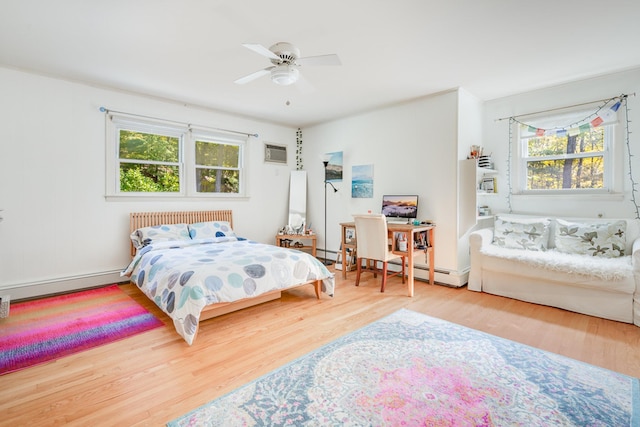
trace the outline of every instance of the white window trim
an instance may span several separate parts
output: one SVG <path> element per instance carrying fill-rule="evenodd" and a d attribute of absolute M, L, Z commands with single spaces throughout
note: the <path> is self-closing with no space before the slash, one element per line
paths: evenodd
<path fill-rule="evenodd" d="M 610 132 L 605 132 L 604 171 L 604 189 L 573 189 L 551 190 L 526 190 L 527 174 L 526 160 L 523 156 L 524 149 L 521 134 L 521 124 L 517 121 L 512 122 L 512 133 L 516 141 L 512 141 L 515 146 L 515 150 L 513 150 L 511 162 L 513 169 L 511 176 L 512 184 L 512 196 L 530 196 L 534 197 L 541 196 L 569 196 L 577 200 L 580 196 L 592 197 L 597 196 L 612 196 L 618 199 L 624 190 L 624 145 L 623 134 L 620 130 L 621 123 L 617 120 L 603 122 L 600 126 L 610 126 Z M 558 115 L 551 115 L 530 121 L 534 123 L 556 117 Z M 581 115 L 585 110 L 575 110 L 574 114 Z"/>
<path fill-rule="evenodd" d="M 201 201 L 205 199 L 231 199 L 235 200 L 248 198 L 248 173 L 245 160 L 248 155 L 248 137 L 242 135 L 228 134 L 222 131 L 176 125 L 159 120 L 141 119 L 128 116 L 124 114 L 109 113 L 106 117 L 105 139 L 106 155 L 105 165 L 106 171 L 105 199 L 109 201 L 122 201 L 143 200 L 147 201 L 162 200 Z M 129 129 L 178 137 L 180 141 L 179 153 L 180 165 L 180 191 L 176 193 L 162 193 L 120 192 L 119 187 L 119 145 L 118 134 L 120 129 Z M 195 174 L 195 142 L 197 136 L 211 141 L 234 144 L 240 146 L 240 150 L 238 162 L 239 166 L 240 186 L 238 193 L 202 193 L 196 191 Z"/>
<path fill-rule="evenodd" d="M 246 172 L 245 161 L 247 146 L 247 139 L 233 135 L 224 134 L 219 132 L 196 129 L 192 129 L 190 137 L 188 142 L 189 164 L 193 165 L 193 173 L 188 174 L 187 183 L 192 194 L 191 195 L 206 197 L 243 197 L 246 193 Z M 201 193 L 196 191 L 195 172 L 196 163 L 195 161 L 196 141 L 201 140 L 216 143 L 227 143 L 233 145 L 240 146 L 238 163 L 240 186 L 238 194 L 220 193 Z"/>

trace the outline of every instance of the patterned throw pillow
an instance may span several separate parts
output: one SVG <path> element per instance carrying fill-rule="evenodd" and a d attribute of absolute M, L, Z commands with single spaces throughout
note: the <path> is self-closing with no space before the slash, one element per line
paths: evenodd
<path fill-rule="evenodd" d="M 187 224 L 177 224 L 161 225 L 141 228 L 134 231 L 130 236 L 133 245 L 138 249 L 155 242 L 166 241 L 177 241 L 190 240 L 189 232 Z"/>
<path fill-rule="evenodd" d="M 237 236 L 231 227 L 230 223 L 226 221 L 211 221 L 207 222 L 204 222 L 189 224 L 189 234 L 192 239 L 226 238 L 224 241 L 237 240 Z"/>
<path fill-rule="evenodd" d="M 570 222 L 559 219 L 558 218 L 554 237 L 557 250 L 565 253 L 582 254 L 590 255 L 608 258 L 620 257 L 625 255 L 626 238 L 626 221 L 622 220 L 613 222 Z"/>
<path fill-rule="evenodd" d="M 550 220 L 546 218 L 518 219 L 505 218 L 497 217 L 494 226 L 494 235 L 493 244 L 501 247 L 537 251 L 546 251 L 549 237 L 550 227 Z"/>

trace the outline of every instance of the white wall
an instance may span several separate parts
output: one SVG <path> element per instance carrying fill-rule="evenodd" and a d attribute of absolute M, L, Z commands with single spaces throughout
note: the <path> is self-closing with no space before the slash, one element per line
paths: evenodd
<path fill-rule="evenodd" d="M 272 242 L 275 231 L 287 221 L 289 171 L 295 169 L 295 129 L 126 93 L 0 68 L 0 210 L 4 221 L 0 222 L 0 294 L 8 293 L 16 298 L 107 283 L 119 279 L 118 273 L 128 263 L 128 215 L 130 211 L 233 209 L 237 233 L 264 242 Z M 331 258 L 339 248 L 339 222 L 351 221 L 353 213 L 379 212 L 383 193 L 414 193 L 420 196 L 419 218 L 436 220 L 436 280 L 447 283 L 463 281 L 468 264 L 465 235 L 458 229 L 459 189 L 458 161 L 464 158 L 479 132 L 486 152 L 492 153 L 498 173 L 498 197 L 482 199 L 496 211 L 507 211 L 508 121 L 495 121 L 503 117 L 640 92 L 640 68 L 482 103 L 463 88 L 303 129 L 304 164 L 308 174 L 308 219 L 319 234 L 318 249 L 327 248 Z M 105 201 L 105 165 L 104 114 L 99 112 L 100 105 L 115 110 L 260 134 L 249 141 L 249 197 L 241 200 L 227 198 L 208 201 Z M 626 179 L 623 197 L 581 198 L 570 202 L 554 197 L 513 197 L 513 212 L 557 214 L 571 216 L 635 217 L 635 208 L 631 201 L 631 184 Z M 327 237 L 324 233 L 324 197 L 322 153 L 344 151 L 344 181 L 336 184 L 339 193 L 328 192 Z M 351 199 L 351 167 L 366 164 L 374 164 L 374 197 L 370 199 Z M 289 146 L 289 163 L 285 166 L 263 164 L 263 141 Z M 640 131 L 632 125 L 631 143 L 634 177 L 640 183 Z M 637 95 L 628 99 L 631 119 L 640 111 Z"/>
<path fill-rule="evenodd" d="M 234 227 L 240 235 L 272 244 L 277 229 L 287 222 L 289 171 L 295 169 L 295 129 L 111 90 L 41 76 L 0 67 L 0 207 L 3 220 L 0 224 L 0 294 L 10 294 L 13 299 L 107 283 L 120 278 L 117 273 L 129 262 L 128 213 L 134 211 L 226 209 L 234 210 Z M 250 173 L 248 198 L 192 201 L 105 201 L 105 114 L 98 111 L 101 106 L 114 110 L 259 134 L 258 138 L 250 138 L 247 160 Z M 289 165 L 264 164 L 263 159 L 263 140 L 288 146 Z"/>
<path fill-rule="evenodd" d="M 476 162 L 465 162 L 472 145 L 482 145 L 482 131 L 483 105 L 482 101 L 461 87 L 458 91 L 459 98 L 458 117 L 458 151 L 457 156 L 460 169 L 458 175 L 459 181 L 457 186 L 458 206 L 459 212 L 457 237 L 458 235 L 457 270 L 461 272 L 468 272 L 470 265 L 469 242 L 469 233 L 475 229 L 477 212 L 476 195 L 476 175 L 475 166 L 470 174 L 465 174 L 464 167 Z M 466 283 L 467 278 L 466 273 L 464 279 Z"/>
<path fill-rule="evenodd" d="M 435 268 L 446 273 L 458 274 L 457 195 L 458 139 L 458 91 L 453 91 L 302 129 L 305 151 L 305 165 L 309 173 L 310 197 L 309 201 L 310 219 L 316 226 L 319 233 L 318 248 L 325 248 L 323 217 L 324 201 L 322 153 L 342 151 L 344 156 L 344 180 L 336 185 L 339 189 L 338 193 L 328 192 L 328 209 L 326 247 L 332 253 L 339 250 L 340 238 L 339 222 L 353 221 L 352 215 L 369 211 L 380 213 L 382 194 L 419 194 L 419 219 L 433 219 L 437 224 L 436 235 Z M 353 165 L 374 164 L 374 195 L 371 199 L 351 198 L 351 174 Z M 448 281 L 445 276 L 437 274 L 436 281 Z"/>
<path fill-rule="evenodd" d="M 640 94 L 640 68 L 571 83 L 486 102 L 484 106 L 484 131 L 483 144 L 487 152 L 493 153 L 495 167 L 499 170 L 498 181 L 498 197 L 483 197 L 483 204 L 489 205 L 494 212 L 507 212 L 509 208 L 507 196 L 508 192 L 508 159 L 509 145 L 508 120 L 496 120 L 505 117 L 564 107 L 612 97 L 622 94 Z M 600 213 L 609 218 L 636 218 L 635 206 L 631 203 L 631 184 L 629 178 L 628 159 L 625 146 L 625 160 L 619 167 L 624 168 L 624 194 L 616 196 L 591 196 L 566 198 L 562 196 L 515 196 L 511 198 L 511 207 L 513 212 L 539 214 L 553 214 L 578 217 L 595 217 Z M 631 133 L 630 138 L 632 154 L 632 169 L 635 181 L 640 183 L 640 99 L 636 96 L 630 96 L 628 100 Z M 640 200 L 639 194 L 635 197 Z"/>

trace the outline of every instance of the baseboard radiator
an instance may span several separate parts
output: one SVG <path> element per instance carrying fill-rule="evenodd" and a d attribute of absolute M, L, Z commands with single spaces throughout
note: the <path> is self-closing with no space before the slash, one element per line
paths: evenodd
<path fill-rule="evenodd" d="M 468 280 L 469 271 L 468 269 L 460 273 L 460 272 L 434 268 L 434 282 L 438 284 L 454 287 L 461 287 L 467 284 Z M 414 280 L 429 282 L 429 269 L 427 265 L 421 263 L 416 265 L 414 262 Z M 337 259 L 338 251 L 327 250 L 327 259 L 334 261 Z M 391 269 L 396 271 L 400 270 L 400 263 L 397 259 L 389 262 Z M 319 257 L 324 256 L 324 249 L 317 249 L 317 253 Z"/>
<path fill-rule="evenodd" d="M 124 278 L 120 276 L 120 270 L 112 270 L 103 272 L 45 280 L 34 282 L 4 285 L 0 285 L 0 294 L 9 295 L 12 301 L 27 299 L 43 296 L 64 293 L 82 289 L 86 289 L 116 283 L 128 282 L 128 278 Z"/>

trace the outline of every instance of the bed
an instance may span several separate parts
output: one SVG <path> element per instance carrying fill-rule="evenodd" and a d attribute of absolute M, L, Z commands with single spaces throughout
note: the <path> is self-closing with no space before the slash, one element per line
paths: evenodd
<path fill-rule="evenodd" d="M 335 283 L 333 274 L 319 260 L 307 253 L 293 249 L 260 243 L 237 236 L 233 228 L 232 210 L 217 210 L 212 211 L 164 212 L 138 212 L 130 214 L 130 235 L 132 262 L 121 272 L 171 318 L 177 331 L 189 345 L 193 343 L 197 334 L 199 322 L 211 318 L 279 298 L 283 290 L 310 284 L 314 286 L 316 296 L 319 300 L 321 291 L 333 297 Z"/>

